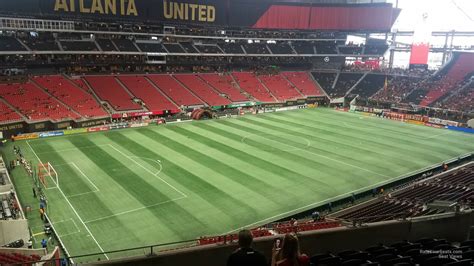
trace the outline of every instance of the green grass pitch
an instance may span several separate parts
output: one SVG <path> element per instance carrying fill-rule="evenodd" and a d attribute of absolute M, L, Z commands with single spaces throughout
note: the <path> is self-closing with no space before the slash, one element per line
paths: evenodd
<path fill-rule="evenodd" d="M 45 190 L 50 204 L 48 212 L 59 235 L 71 255 L 77 255 L 191 239 L 201 236 L 222 234 L 244 227 L 254 227 L 325 203 L 356 191 L 368 190 L 417 170 L 469 152 L 474 151 L 474 135 L 408 124 L 350 113 L 339 112 L 329 109 L 307 109 L 236 118 L 194 122 L 34 140 L 13 143 L 20 146 L 25 156 L 36 165 L 39 160 L 51 163 L 59 174 L 59 188 Z M 30 204 L 38 210 L 31 195 L 31 179 L 24 174 L 24 170 L 18 168 L 12 173 L 23 204 Z M 117 254 L 108 254 L 109 258 L 144 253 L 135 251 Z M 5 155 L 12 157 L 11 142 L 4 151 Z M 32 226 L 32 233 L 41 232 L 41 225 Z M 34 210 L 32 221 L 40 219 Z M 77 261 L 98 259 L 89 257 Z M 49 185 L 54 185 L 50 178 Z"/>

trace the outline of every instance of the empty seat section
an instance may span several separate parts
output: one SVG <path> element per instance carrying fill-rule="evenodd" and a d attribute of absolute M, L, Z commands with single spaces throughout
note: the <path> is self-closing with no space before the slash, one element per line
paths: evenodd
<path fill-rule="evenodd" d="M 18 121 L 22 119 L 22 118 L 17 112 L 12 109 L 6 104 L 4 102 L 0 101 L 0 123 L 4 123 Z"/>
<path fill-rule="evenodd" d="M 294 42 L 293 45 L 294 50 L 299 54 L 315 54 L 314 45 L 312 42 L 304 41 L 300 41 L 302 42 Z"/>
<path fill-rule="evenodd" d="M 138 50 L 132 41 L 127 39 L 116 39 L 112 41 L 116 44 L 116 45 L 120 51 L 125 52 L 138 52 Z"/>
<path fill-rule="evenodd" d="M 148 78 L 157 86 L 169 97 L 179 106 L 203 105 L 204 103 L 192 94 L 170 75 L 147 75 Z"/>
<path fill-rule="evenodd" d="M 141 76 L 119 76 L 120 81 L 138 98 L 142 100 L 150 110 L 156 111 L 163 110 L 175 110 L 179 108 L 171 102 L 148 81 L 145 77 Z"/>
<path fill-rule="evenodd" d="M 101 47 L 102 51 L 117 51 L 116 47 L 114 45 L 110 39 L 97 39 L 96 41 L 100 47 Z"/>
<path fill-rule="evenodd" d="M 337 73 L 333 72 L 313 72 L 312 74 L 314 78 L 319 84 L 324 91 L 329 94 L 332 90 L 332 86 L 336 77 L 337 77 Z"/>
<path fill-rule="evenodd" d="M 103 117 L 108 115 L 101 107 L 91 94 L 73 85 L 70 81 L 66 80 L 63 76 L 46 76 L 42 77 L 35 77 L 32 79 L 54 96 L 70 107 L 81 115 L 86 118 L 99 117 Z"/>
<path fill-rule="evenodd" d="M 278 100 L 281 101 L 292 99 L 302 98 L 303 96 L 295 89 L 293 85 L 282 76 L 278 74 L 279 75 L 262 75 L 258 77 L 263 83 Z"/>
<path fill-rule="evenodd" d="M 218 44 L 225 53 L 236 54 L 244 54 L 244 52 L 241 45 L 238 43 L 220 43 Z"/>
<path fill-rule="evenodd" d="M 273 44 L 269 44 L 267 45 L 273 54 L 294 54 L 294 52 L 290 45 L 289 44 L 285 42 L 280 42 L 282 43 Z"/>
<path fill-rule="evenodd" d="M 218 46 L 214 45 L 195 45 L 195 47 L 200 51 L 198 52 L 209 54 L 218 54 L 222 53 Z"/>
<path fill-rule="evenodd" d="M 270 52 L 267 47 L 265 43 L 253 43 L 251 44 L 244 44 L 243 46 L 245 50 L 248 54 L 270 54 Z"/>
<path fill-rule="evenodd" d="M 282 76 L 283 75 L 292 83 L 306 96 L 320 96 L 324 95 L 321 89 L 311 78 L 308 73 L 304 72 L 282 72 Z"/>
<path fill-rule="evenodd" d="M 177 79 L 181 82 L 189 89 L 211 106 L 227 105 L 231 103 L 227 98 L 222 97 L 216 92 L 206 83 L 195 74 L 182 74 L 178 75 L 175 75 L 176 79 Z"/>
<path fill-rule="evenodd" d="M 164 46 L 169 53 L 186 53 L 180 45 L 176 43 L 165 43 Z"/>
<path fill-rule="evenodd" d="M 42 89 L 29 82 L 28 83 L 16 84 L 0 84 L 0 96 L 4 98 L 9 103 L 16 108 L 29 119 L 34 121 L 49 120 L 57 121 L 67 119 L 78 119 L 80 116 L 71 111 L 59 102 L 46 93 Z"/>
<path fill-rule="evenodd" d="M 181 45 L 187 53 L 199 53 L 199 51 L 195 48 L 191 42 L 182 42 L 180 43 Z"/>
<path fill-rule="evenodd" d="M 25 51 L 27 50 L 16 38 L 7 36 L 0 36 L 0 51 Z"/>
<path fill-rule="evenodd" d="M 94 42 L 88 41 L 81 41 L 77 40 L 79 41 L 62 41 L 60 42 L 62 47 L 65 51 L 98 51 L 98 49 Z"/>
<path fill-rule="evenodd" d="M 259 101 L 264 102 L 275 102 L 275 100 L 270 94 L 267 90 L 256 77 L 253 73 L 245 72 L 233 72 L 232 74 L 237 82 L 239 83 L 240 87 Z"/>
<path fill-rule="evenodd" d="M 230 75 L 208 74 L 200 74 L 200 77 L 220 92 L 226 95 L 231 101 L 236 102 L 244 102 L 250 100 L 246 96 L 241 93 L 234 81 Z"/>
<path fill-rule="evenodd" d="M 140 48 L 142 52 L 150 52 L 161 53 L 165 53 L 167 52 L 163 47 L 161 43 L 153 42 L 148 42 L 144 43 L 136 43 L 139 48 Z"/>
<path fill-rule="evenodd" d="M 100 99 L 108 102 L 114 109 L 118 111 L 135 110 L 142 109 L 140 105 L 134 102 L 132 98 L 116 80 L 114 76 L 86 76 L 85 78 Z"/>

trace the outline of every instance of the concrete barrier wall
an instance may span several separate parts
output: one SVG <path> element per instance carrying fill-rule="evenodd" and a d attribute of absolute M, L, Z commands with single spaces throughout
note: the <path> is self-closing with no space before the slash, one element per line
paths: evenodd
<path fill-rule="evenodd" d="M 29 238 L 28 224 L 26 219 L 20 219 L 18 220 L 0 220 L 0 246 L 13 242 L 20 239 L 24 240 L 25 244 L 28 242 Z"/>
<path fill-rule="evenodd" d="M 330 251 L 335 252 L 350 249 L 363 249 L 381 243 L 389 244 L 404 240 L 414 240 L 426 237 L 435 238 L 444 238 L 450 241 L 462 241 L 467 239 L 473 218 L 470 212 L 460 214 L 449 214 L 430 216 L 413 219 L 409 221 L 394 221 L 382 222 L 355 228 L 345 227 L 301 233 L 299 237 L 302 251 L 309 255 Z M 133 265 L 157 265 L 161 266 L 176 265 L 211 266 L 224 266 L 229 255 L 238 247 L 234 244 L 231 245 L 218 245 L 202 246 L 181 250 L 163 252 L 153 257 L 143 257 L 99 263 L 95 264 Z M 269 260 L 273 243 L 277 237 L 265 237 L 255 241 L 254 245 L 256 249 L 264 253 Z"/>

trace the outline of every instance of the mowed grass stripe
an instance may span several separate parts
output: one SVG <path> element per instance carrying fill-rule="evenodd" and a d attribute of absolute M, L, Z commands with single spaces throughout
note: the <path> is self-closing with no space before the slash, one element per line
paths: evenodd
<path fill-rule="evenodd" d="M 177 235 L 183 236 L 181 230 L 178 230 L 169 223 L 165 222 L 171 217 L 175 217 L 175 215 L 190 215 L 186 211 L 182 210 L 172 199 L 159 190 L 152 186 L 135 173 L 130 170 L 126 165 L 109 154 L 101 148 L 100 148 L 91 153 L 85 153 L 89 158 L 97 164 L 102 164 L 102 169 L 115 180 L 118 185 L 119 185 L 137 200 L 141 203 L 143 207 L 156 204 L 162 202 L 167 202 L 167 204 L 159 205 L 159 207 L 150 207 L 147 210 L 154 215 L 157 221 L 162 221 L 161 224 L 166 226 Z M 80 150 L 82 145 L 90 146 L 94 143 L 82 135 L 75 138 L 71 138 L 71 142 Z M 169 208 L 173 210 L 170 214 L 167 214 L 162 211 Z M 112 216 L 112 218 L 106 219 L 108 224 L 110 220 L 119 220 Z M 103 223 L 104 220 L 98 220 L 91 223 Z M 115 132 L 112 134 L 120 134 Z M 101 216 L 94 219 L 96 219 L 104 216 Z"/>
<path fill-rule="evenodd" d="M 136 155 L 140 154 L 144 156 L 157 156 L 162 162 L 164 166 L 163 172 L 168 176 L 172 176 L 174 181 L 178 183 L 180 186 L 185 187 L 218 209 L 224 214 L 230 217 L 235 218 L 239 215 L 251 220 L 257 218 L 257 211 L 249 205 L 239 200 L 235 199 L 232 195 L 208 182 L 205 178 L 196 175 L 185 169 L 181 166 L 168 159 L 169 153 L 166 153 L 166 157 L 153 152 L 149 147 L 155 147 L 154 142 L 158 143 L 169 148 L 169 149 L 182 154 L 180 150 L 176 150 L 173 144 L 158 138 L 155 132 L 150 129 L 147 128 L 136 131 L 147 137 L 147 148 L 133 140 L 115 132 L 107 134 L 110 139 L 130 152 Z M 190 231 L 199 233 L 199 227 L 201 224 L 201 229 L 205 231 L 204 225 L 198 221 L 192 222 L 193 217 L 192 213 L 187 215 L 183 215 L 181 219 L 185 219 L 184 223 L 189 226 Z"/>
<path fill-rule="evenodd" d="M 284 188 L 287 191 L 283 194 L 296 198 L 297 195 L 306 194 L 314 194 L 315 191 L 309 189 L 309 185 L 302 182 L 295 182 L 295 179 L 284 175 L 272 167 L 262 167 L 261 163 L 254 161 L 255 157 L 260 159 L 265 158 L 277 164 L 282 159 L 276 158 L 268 158 L 268 153 L 253 149 L 253 148 L 241 142 L 230 139 L 225 135 L 218 135 L 213 131 L 209 131 L 193 124 L 188 127 L 179 127 L 186 134 L 195 135 L 192 137 L 210 148 L 224 152 L 233 163 L 242 163 L 242 169 L 246 169 L 247 172 L 252 172 L 253 175 L 258 175 L 264 182 L 273 184 L 276 187 Z M 247 153 L 251 150 L 252 154 Z M 312 180 L 310 184 L 314 184 Z M 289 204 L 290 202 L 285 203 Z"/>
<path fill-rule="evenodd" d="M 48 207 L 48 213 L 53 221 L 58 221 L 71 218 L 75 220 L 78 227 L 81 232 L 75 235 L 74 239 L 68 238 L 64 239 L 65 243 L 72 246 L 69 251 L 74 253 L 72 254 L 96 253 L 100 253 L 101 251 L 92 238 L 88 234 L 85 228 L 72 211 L 69 205 L 64 204 L 62 208 L 56 204 L 61 202 L 65 203 L 66 202 L 62 194 L 49 191 L 47 192 L 48 199 L 51 203 Z M 48 157 L 40 158 L 42 161 L 49 160 L 57 164 L 64 164 L 66 167 L 66 162 L 62 156 L 58 154 L 50 153 Z M 84 218 L 83 216 L 90 208 L 83 208 L 91 203 L 89 202 L 79 202 L 79 204 L 73 204 L 74 207 L 82 218 Z M 99 210 L 102 213 L 111 213 L 109 209 L 96 197 L 94 198 L 95 207 L 93 211 Z M 61 177 L 65 183 L 68 181 L 68 176 L 62 176 Z M 123 224 L 118 223 L 114 225 L 122 228 Z M 50 144 L 45 143 L 44 147 L 46 148 Z M 54 198 L 50 197 L 53 193 L 55 194 Z M 102 239 L 97 238 L 100 244 Z M 61 210 L 67 210 L 64 212 L 57 212 Z M 58 234 L 66 234 L 63 232 L 58 232 Z M 50 145 L 49 150 L 54 150 Z M 102 256 L 98 256 L 103 258 Z"/>
<path fill-rule="evenodd" d="M 243 150 L 252 151 L 252 147 L 259 149 L 264 152 L 260 152 L 261 156 L 255 156 L 247 152 L 241 151 L 221 142 L 217 144 L 211 139 L 201 135 L 201 141 L 205 141 L 208 146 L 217 145 L 216 149 L 224 145 L 228 149 L 232 149 L 232 154 L 243 160 L 247 159 L 249 163 L 254 163 L 265 169 L 270 169 L 281 176 L 291 180 L 304 183 L 310 186 L 310 189 L 319 194 L 328 195 L 334 193 L 335 188 L 315 177 L 315 175 L 326 173 L 321 168 L 326 167 L 328 171 L 333 171 L 337 172 L 337 170 L 314 161 L 308 162 L 307 158 L 297 155 L 288 153 L 276 147 L 273 147 L 251 140 L 245 143 Z M 204 123 L 196 124 L 195 126 L 221 136 L 226 137 L 237 143 L 242 143 L 242 139 L 243 135 L 238 135 L 231 132 L 232 130 L 227 131 L 223 129 L 221 121 L 218 123 Z M 268 150 L 275 148 L 274 152 L 269 153 Z M 315 185 L 319 186 L 316 191 L 313 190 Z M 274 163 L 278 160 L 279 164 Z"/>
<path fill-rule="evenodd" d="M 308 126 L 302 125 L 304 127 L 308 127 L 322 133 L 326 136 L 338 136 L 341 138 L 346 138 L 354 140 L 355 143 L 360 142 L 368 145 L 381 147 L 383 149 L 393 149 L 400 153 L 415 154 L 422 159 L 426 159 L 428 161 L 441 160 L 441 156 L 445 154 L 442 151 L 434 150 L 434 152 L 427 154 L 425 149 L 422 148 L 419 142 L 412 141 L 407 138 L 400 138 L 396 133 L 381 133 L 381 131 L 367 130 L 359 128 L 352 128 L 347 126 L 338 125 L 334 125 L 326 123 L 326 120 L 319 119 L 317 120 L 299 117 L 301 121 L 309 122 Z M 296 118 L 289 116 L 280 116 L 276 120 L 289 124 L 295 124 L 301 126 L 301 122 L 293 122 Z M 349 132 L 352 134 L 347 134 L 344 132 Z"/>
<path fill-rule="evenodd" d="M 302 150 L 284 152 L 286 150 L 282 150 L 284 156 L 290 155 L 299 157 L 298 160 L 307 165 L 312 162 L 327 165 L 329 170 L 330 169 L 337 171 L 339 176 L 346 176 L 342 173 L 347 172 L 347 177 L 352 176 L 357 176 L 358 178 L 351 181 L 352 182 L 360 185 L 366 183 L 367 179 L 373 176 L 384 176 L 384 174 L 380 174 L 364 167 L 360 167 L 351 163 L 338 159 L 334 158 L 335 153 L 330 154 L 333 156 L 324 155 L 311 144 L 310 146 L 304 146 Z M 280 134 L 277 132 L 256 130 L 252 127 L 244 126 L 241 121 L 223 121 L 221 122 L 232 129 L 230 130 L 241 130 L 252 136 L 254 135 L 259 136 L 276 141 L 285 140 L 287 147 L 293 145 L 297 147 L 299 143 L 292 140 L 292 136 L 284 135 L 271 135 L 274 134 Z M 250 140 L 245 139 L 245 142 L 250 142 Z M 313 151 L 318 150 L 317 154 Z"/>
<path fill-rule="evenodd" d="M 243 198 L 257 202 L 268 207 L 272 207 L 275 203 L 260 193 L 264 193 L 263 188 L 256 185 L 261 185 L 258 181 L 242 172 L 207 155 L 207 147 L 205 150 L 206 154 L 193 149 L 179 142 L 180 136 L 166 128 L 157 132 L 155 130 L 155 139 L 160 139 L 175 150 L 179 150 L 181 155 L 189 160 L 188 167 L 195 169 L 193 173 L 206 178 L 209 181 L 215 186 L 223 190 L 230 188 L 231 193 L 235 198 L 240 200 Z M 172 135 L 173 139 L 166 137 L 168 136 Z"/>
<path fill-rule="evenodd" d="M 313 176 L 328 186 L 332 186 L 338 192 L 333 194 L 334 195 L 345 193 L 370 184 L 374 177 L 386 179 L 387 178 L 369 169 L 355 166 L 341 161 L 335 160 L 331 157 L 325 156 L 311 152 L 312 146 L 305 147 L 304 149 L 285 152 L 283 153 L 286 154 L 296 156 L 301 156 L 297 160 L 305 164 L 321 164 L 327 166 L 331 172 L 337 172 L 328 175 L 327 173 L 313 173 Z M 240 129 L 245 130 L 247 129 L 246 133 L 251 135 L 244 142 L 250 142 L 252 136 L 263 136 L 268 139 L 272 139 L 276 142 L 279 141 L 283 141 L 287 147 L 291 147 L 292 140 L 295 137 L 291 135 L 279 135 L 282 133 L 268 131 L 250 130 L 239 124 L 238 126 L 229 124 L 230 128 L 228 129 L 235 132 Z M 332 179 L 335 176 L 341 177 L 336 180 Z M 318 145 L 314 143 L 309 143 L 313 145 Z M 297 142 L 294 145 L 296 146 Z"/>
<path fill-rule="evenodd" d="M 433 145 L 442 148 L 446 148 L 446 144 L 449 143 L 458 147 L 464 147 L 460 144 L 465 141 L 474 138 L 470 135 L 452 131 L 446 131 L 443 129 L 439 129 L 427 127 L 374 117 L 359 115 L 361 114 L 336 112 L 329 110 L 321 110 L 316 117 L 308 112 L 303 112 L 304 119 L 315 120 L 320 121 L 328 127 L 334 130 L 341 127 L 341 124 L 354 130 L 367 132 L 371 134 L 375 132 L 380 135 L 388 136 L 398 141 L 409 142 L 416 145 L 422 143 Z M 293 112 L 288 112 L 284 114 L 282 113 L 276 114 L 281 116 L 294 117 Z M 441 140 L 448 143 L 439 143 L 435 140 Z M 440 135 L 448 132 L 450 136 Z M 430 138 L 438 135 L 437 139 Z M 472 147 L 474 149 L 474 144 Z"/>
<path fill-rule="evenodd" d="M 365 170 L 366 174 L 382 176 L 386 176 L 386 168 L 379 165 L 368 165 L 366 162 L 371 160 L 369 155 L 366 155 L 363 150 L 348 144 L 341 142 L 333 142 L 323 141 L 318 138 L 308 134 L 302 134 L 302 130 L 296 131 L 289 130 L 275 125 L 270 122 L 264 123 L 244 118 L 242 120 L 253 125 L 251 127 L 243 126 L 240 121 L 233 121 L 236 127 L 242 127 L 242 129 L 250 133 L 255 133 L 264 130 L 270 134 L 264 137 L 271 138 L 277 138 L 280 131 L 288 133 L 283 136 L 290 139 L 286 141 L 291 141 L 292 137 L 298 136 L 312 141 L 312 145 L 303 150 L 302 153 L 309 153 L 311 157 L 315 157 L 320 161 L 330 161 L 334 164 L 340 164 L 353 169 Z"/>
<path fill-rule="evenodd" d="M 399 172 L 390 172 L 394 169 L 401 171 L 409 169 L 408 165 L 412 164 L 412 160 L 405 159 L 399 151 L 389 146 L 385 146 L 369 141 L 365 141 L 358 143 L 355 137 L 348 135 L 340 135 L 337 137 L 332 137 L 338 135 L 337 133 L 332 134 L 314 134 L 320 130 L 311 126 L 292 123 L 272 117 L 265 117 L 254 120 L 252 119 L 244 119 L 244 121 L 248 121 L 256 127 L 260 126 L 271 129 L 275 132 L 285 132 L 291 135 L 304 137 L 312 141 L 313 145 L 307 150 L 313 151 L 319 154 L 327 154 L 328 157 L 334 158 L 346 162 L 352 162 L 361 167 L 367 167 L 379 172 L 387 172 L 387 175 L 398 173 Z M 374 162 L 377 161 L 377 164 L 369 164 L 366 162 Z M 380 158 L 386 159 L 380 162 Z M 290 127 L 283 127 L 287 125 Z"/>
<path fill-rule="evenodd" d="M 177 147 L 185 153 L 181 153 L 191 160 L 213 170 L 220 175 L 215 177 L 223 180 L 225 187 L 232 187 L 233 191 L 250 190 L 253 192 L 250 196 L 261 203 L 270 205 L 274 204 L 277 206 L 286 203 L 279 195 L 286 192 L 279 187 L 275 186 L 270 183 L 266 183 L 251 174 L 243 171 L 246 169 L 239 169 L 233 166 L 233 160 L 226 160 L 222 156 L 226 157 L 228 153 L 223 153 L 218 150 L 203 144 L 193 135 L 185 131 L 180 127 L 172 126 L 174 127 L 167 127 L 166 130 L 155 131 L 165 141 L 171 142 Z M 217 151 L 219 151 L 220 158 L 212 155 Z M 186 138 L 192 139 L 185 146 Z M 173 139 L 167 138 L 167 136 L 173 135 Z M 268 206 L 272 208 L 276 206 Z"/>

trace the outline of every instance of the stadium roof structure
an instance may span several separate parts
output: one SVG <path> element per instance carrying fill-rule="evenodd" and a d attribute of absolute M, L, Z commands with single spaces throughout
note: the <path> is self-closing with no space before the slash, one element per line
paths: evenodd
<path fill-rule="evenodd" d="M 184 1 L 112 0 L 20 0 L 16 1 L 0 1 L 0 16 L 48 19 L 67 19 L 85 21 L 111 21 L 115 22 L 126 21 L 159 23 L 169 25 L 192 25 L 258 29 L 317 30 L 389 32 L 400 12 L 400 9 L 395 8 L 389 3 L 357 4 L 349 4 L 345 1 L 339 1 L 329 4 L 316 1 L 261 0 L 257 1 L 243 0 L 208 0 L 197 3 L 188 0 Z"/>

